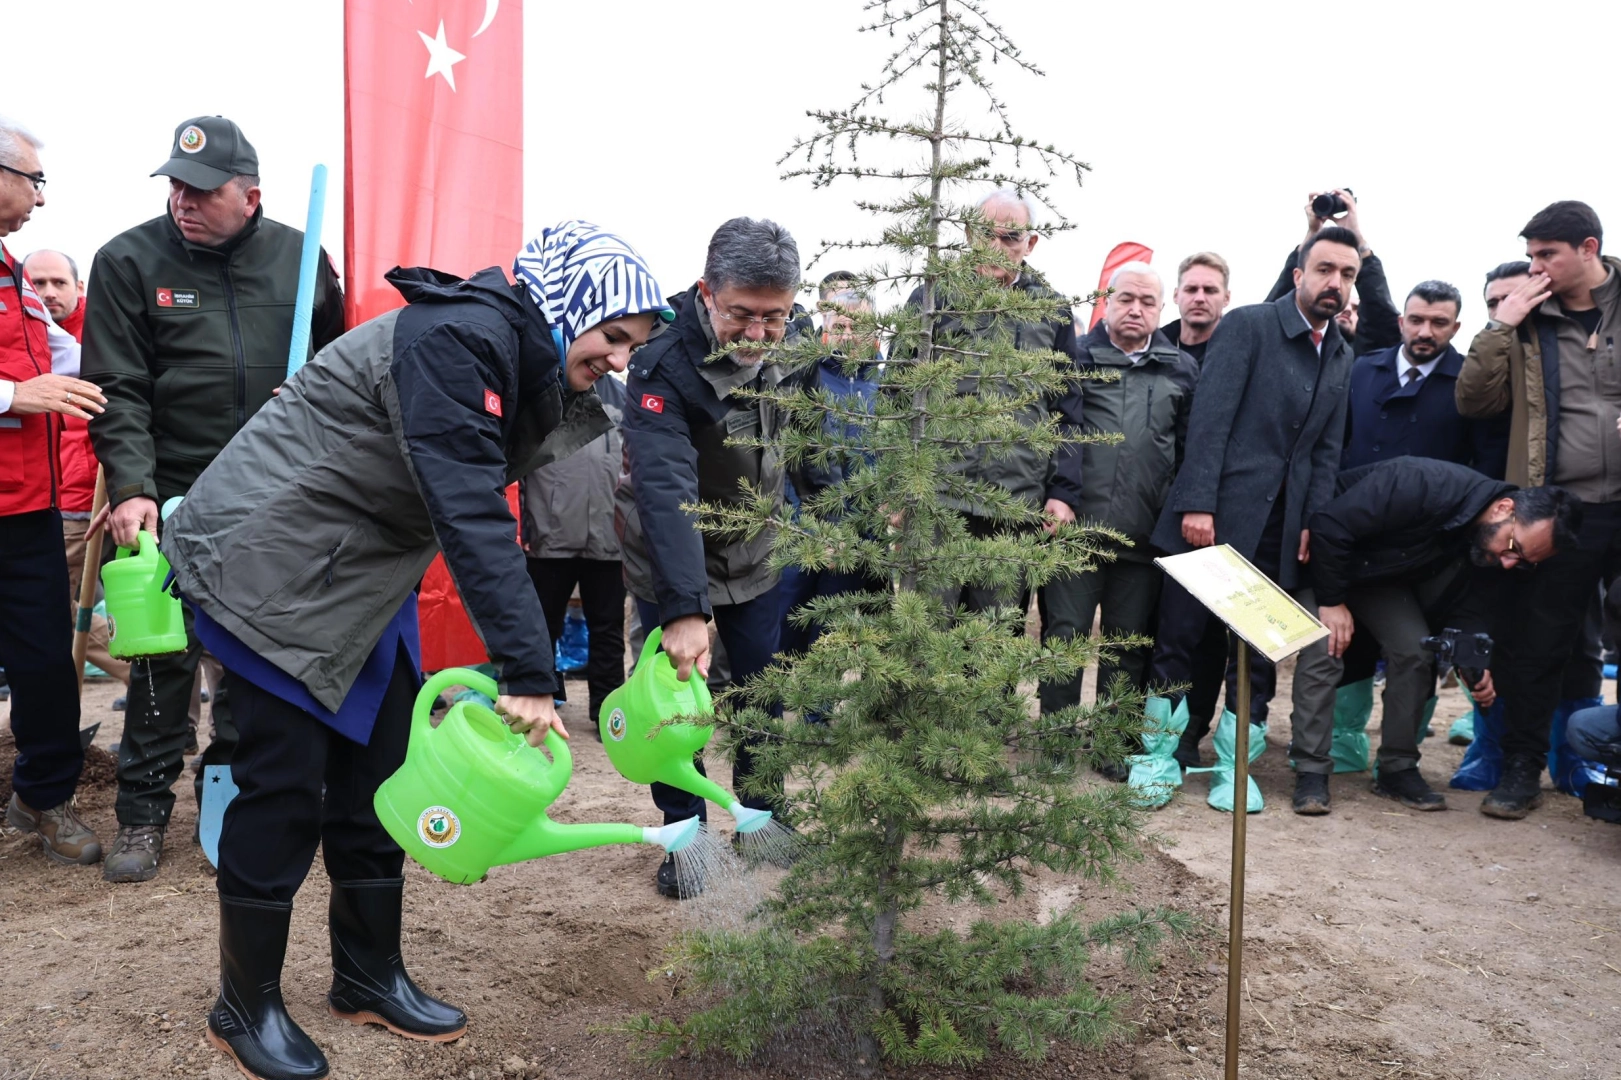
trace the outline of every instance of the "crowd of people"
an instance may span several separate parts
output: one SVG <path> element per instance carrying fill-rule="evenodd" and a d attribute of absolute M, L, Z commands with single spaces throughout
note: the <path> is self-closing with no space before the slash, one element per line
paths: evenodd
<path fill-rule="evenodd" d="M 788 616 L 809 598 L 886 586 L 851 574 L 772 569 L 770 533 L 741 538 L 700 533 L 685 506 L 768 495 L 787 512 L 863 465 L 792 468 L 747 438 L 777 431 L 775 410 L 738 392 L 798 378 L 840 397 L 873 400 L 888 344 L 851 321 L 874 302 L 848 272 L 823 279 L 816 313 L 798 304 L 804 271 L 794 237 L 775 222 L 737 217 L 718 226 L 695 285 L 669 296 L 631 244 L 594 224 L 561 221 L 500 267 L 462 279 L 430 268 L 390 274 L 405 306 L 358 326 L 346 326 L 339 279 L 321 259 L 307 366 L 286 380 L 302 234 L 264 215 L 255 148 L 231 120 L 197 116 L 178 125 L 167 162 L 168 207 L 95 252 L 87 284 L 67 253 L 0 249 L 0 649 L 18 754 L 7 820 L 58 862 L 101 866 L 108 882 L 145 881 L 160 872 L 178 780 L 196 743 L 189 717 L 199 664 L 221 664 L 202 764 L 228 765 L 237 788 L 220 835 L 221 994 L 208 1019 L 209 1038 L 254 1077 L 322 1077 L 326 1059 L 283 1010 L 278 983 L 294 898 L 320 847 L 330 877 L 335 1013 L 419 1039 L 458 1038 L 466 1016 L 416 988 L 399 955 L 403 854 L 378 823 L 371 796 L 403 760 L 421 667 L 414 588 L 440 552 L 499 676 L 498 712 L 532 739 L 564 728 L 552 647 L 576 589 L 588 623 L 590 713 L 625 677 L 625 603 L 644 632 L 655 627 L 680 674 L 742 683 L 816 634 Z M 1330 636 L 1300 653 L 1292 684 L 1295 813 L 1329 814 L 1336 691 L 1385 663 L 1384 715 L 1374 792 L 1420 811 L 1447 805 L 1421 773 L 1419 739 L 1439 672 L 1422 640 L 1447 628 L 1490 634 L 1495 653 L 1468 689 L 1482 706 L 1505 703 L 1504 772 L 1480 810 L 1522 819 L 1540 803 L 1552 712 L 1575 683 L 1596 694 L 1600 595 L 1621 571 L 1621 261 L 1601 255 L 1601 222 L 1583 202 L 1554 202 L 1522 229 L 1526 258 L 1483 273 L 1489 322 L 1459 351 L 1461 290 L 1441 280 L 1418 280 L 1398 307 L 1348 189 L 1308 197 L 1306 232 L 1265 302 L 1230 309 L 1229 264 L 1210 250 L 1181 259 L 1173 281 L 1142 261 L 1118 267 L 1091 329 L 1030 261 L 1040 238 L 1029 200 L 1001 189 L 979 202 L 980 239 L 1006 256 L 978 272 L 1060 307 L 1052 318 L 998 327 L 943 311 L 942 336 L 1011 334 L 1020 349 L 1057 352 L 1075 365 L 1067 393 L 1032 407 L 1026 420 L 1113 440 L 1068 443 L 1056 454 L 966 452 L 955 468 L 1026 503 L 1049 523 L 1100 522 L 1120 536 L 1099 564 L 1022 596 L 969 587 L 943 600 L 964 611 L 1037 603 L 1044 641 L 1093 633 L 1153 638 L 1153 646 L 1115 649 L 1096 682 L 1186 698 L 1190 720 L 1176 758 L 1196 768 L 1221 695 L 1237 699 L 1227 630 L 1152 559 L 1228 543 L 1320 619 Z M 138 662 L 118 756 L 117 833 L 105 851 L 72 799 L 83 759 L 72 635 L 87 536 L 101 528 L 126 548 L 144 531 L 160 537 L 186 610 L 187 651 Z M 9 240 L 45 202 L 40 142 L 23 125 L 0 119 L 0 237 Z M 1567 737 L 1581 756 L 1621 770 L 1621 731 L 1612 705 L 1573 717 Z M 840 353 L 806 372 L 778 363 L 772 345 L 816 333 Z M 705 813 L 702 799 L 656 784 L 651 799 L 669 822 Z M 1251 719 L 1264 720 L 1277 684 L 1270 665 L 1253 667 Z M 1038 688 L 1044 713 L 1080 702 L 1079 678 Z M 661 894 L 691 895 L 667 858 L 654 877 Z M 964 503 L 970 533 L 988 537 L 1006 526 Z M 756 768 L 747 745 L 735 756 L 734 785 Z M 520 483 L 518 538 L 503 491 Z M 102 647 L 91 658 L 113 676 L 129 675 Z M 109 510 L 91 520 L 99 467 Z"/>

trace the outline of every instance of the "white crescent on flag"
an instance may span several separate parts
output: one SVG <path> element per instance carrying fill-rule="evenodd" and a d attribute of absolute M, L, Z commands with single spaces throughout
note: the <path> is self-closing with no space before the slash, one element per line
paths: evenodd
<path fill-rule="evenodd" d="M 486 0 L 486 9 L 482 21 L 477 30 L 473 33 L 472 37 L 476 37 L 483 33 L 491 24 L 496 16 L 499 4 L 499 0 Z"/>

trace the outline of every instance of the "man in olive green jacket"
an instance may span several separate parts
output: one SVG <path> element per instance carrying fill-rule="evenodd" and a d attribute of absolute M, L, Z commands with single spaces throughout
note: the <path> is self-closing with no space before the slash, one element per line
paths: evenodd
<path fill-rule="evenodd" d="M 83 370 L 105 390 L 108 409 L 89 427 L 92 443 L 105 472 L 111 515 L 108 528 L 119 546 L 134 546 L 138 531 L 157 533 L 159 505 L 185 492 L 285 378 L 303 239 L 302 232 L 263 217 L 256 151 L 233 122 L 218 116 L 193 118 L 177 127 L 170 157 L 155 173 L 171 180 L 167 212 L 113 238 L 97 253 L 90 277 L 83 342 Z M 157 873 L 188 730 L 187 712 L 201 651 L 187 615 L 188 651 L 139 664 L 131 683 L 119 761 L 118 836 L 102 867 L 107 881 L 145 881 Z M 320 262 L 309 355 L 343 332 L 342 294 L 325 257 Z M 212 705 L 214 739 L 203 755 L 203 764 L 228 764 L 236 739 L 226 698 L 216 687 Z M 201 798 L 201 769 L 194 787 Z"/>
<path fill-rule="evenodd" d="M 1189 413 L 1198 374 L 1198 363 L 1157 330 L 1163 304 L 1163 286 L 1157 273 L 1144 263 L 1127 263 L 1112 276 L 1103 321 L 1076 345 L 1078 377 L 1057 407 L 1065 435 L 1118 437 L 1118 441 L 1067 444 L 1055 456 L 1045 509 L 1054 523 L 1080 520 L 1113 529 L 1126 541 L 1107 545 L 1115 558 L 1086 572 L 1049 583 L 1039 594 L 1043 640 L 1088 635 L 1101 605 L 1103 633 L 1112 636 L 1144 635 L 1150 632 L 1160 593 L 1161 573 L 1153 563 L 1149 541 L 1183 457 Z M 1151 651 L 1148 647 L 1118 651 L 1116 661 L 1099 665 L 1099 696 L 1122 671 L 1139 691 L 1146 687 Z M 1081 672 L 1068 682 L 1041 684 L 1040 698 L 1043 715 L 1080 703 Z"/>
<path fill-rule="evenodd" d="M 1585 616 L 1600 583 L 1611 584 L 1621 573 L 1621 355 L 1621 260 L 1601 255 L 1602 226 L 1595 212 L 1583 202 L 1561 201 L 1542 209 L 1523 229 L 1531 273 L 1499 300 L 1491 323 L 1474 338 L 1456 383 L 1457 410 L 1467 418 L 1486 418 L 1510 411 L 1510 440 L 1506 481 L 1522 486 L 1560 485 L 1585 504 L 1578 544 L 1519 580 L 1490 674 L 1504 703 L 1503 775 L 1480 809 L 1489 816 L 1519 820 L 1541 803 L 1541 774 L 1549 750 L 1551 718 L 1562 697 L 1562 676 L 1579 642 Z"/>

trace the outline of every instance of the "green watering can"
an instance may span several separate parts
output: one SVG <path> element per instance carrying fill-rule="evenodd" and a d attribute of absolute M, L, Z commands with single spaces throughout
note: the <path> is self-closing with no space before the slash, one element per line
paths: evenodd
<path fill-rule="evenodd" d="M 692 843 L 701 827 L 697 816 L 656 829 L 626 824 L 556 824 L 545 812 L 563 791 L 572 773 L 572 756 L 567 742 L 553 730 L 545 735 L 545 754 L 509 728 L 488 705 L 468 699 L 454 704 L 436 729 L 430 722 L 431 708 L 443 689 L 462 684 L 493 700 L 499 693 L 495 680 L 468 669 L 446 669 L 429 678 L 416 698 L 406 762 L 375 792 L 374 804 L 378 817 L 393 839 L 423 867 L 457 885 L 478 882 L 492 867 L 608 844 L 649 843 L 675 853 Z"/>
<path fill-rule="evenodd" d="M 704 679 L 695 672 L 683 683 L 667 655 L 659 651 L 663 628 L 655 628 L 649 633 L 632 676 L 603 701 L 598 719 L 603 745 L 612 764 L 621 775 L 635 784 L 664 783 L 699 796 L 724 808 L 735 818 L 737 833 L 752 833 L 766 826 L 772 812 L 745 807 L 726 790 L 697 772 L 693 760 L 713 735 L 713 724 L 665 723 L 679 716 L 713 716 L 713 702 Z"/>
<path fill-rule="evenodd" d="M 140 531 L 136 549 L 118 548 L 115 559 L 104 566 L 101 571 L 110 635 L 107 649 L 115 658 L 132 659 L 184 652 L 187 647 L 182 602 L 164 587 L 170 573 L 170 566 L 159 550 L 156 538 L 150 532 Z"/>

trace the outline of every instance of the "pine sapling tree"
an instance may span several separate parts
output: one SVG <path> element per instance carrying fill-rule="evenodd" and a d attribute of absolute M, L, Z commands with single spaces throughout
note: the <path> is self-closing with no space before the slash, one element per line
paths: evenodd
<path fill-rule="evenodd" d="M 1039 506 L 980 476 L 1017 454 L 1051 456 L 1065 441 L 1049 408 L 1076 373 L 1068 356 L 1019 348 L 1012 327 L 1070 315 L 1062 297 L 1005 287 L 980 268 L 1013 268 L 975 204 L 989 190 L 1012 187 L 1040 203 L 1064 227 L 1050 201 L 1055 179 L 1079 180 L 1086 166 L 1067 153 L 1016 134 L 983 69 L 988 61 L 1039 75 L 986 12 L 985 0 L 870 0 L 868 27 L 897 41 L 879 79 L 849 108 L 810 114 L 818 129 L 790 149 L 788 174 L 822 187 L 853 180 L 891 192 L 857 204 L 882 220 L 881 236 L 828 247 L 888 252 L 895 262 L 858 275 L 857 289 L 912 291 L 912 301 L 886 313 L 839 305 L 858 334 L 888 343 L 875 401 L 834 397 L 801 378 L 756 391 L 784 420 L 760 442 L 790 467 L 851 465 L 847 480 L 804 500 L 794 517 L 780 515 L 765 492 L 744 506 L 698 508 L 703 529 L 732 534 L 776 530 L 775 563 L 864 575 L 872 589 L 808 602 L 797 617 L 822 629 L 809 651 L 785 657 L 739 694 L 746 706 L 721 727 L 727 744 L 756 743 L 758 794 L 786 776 L 790 819 L 803 839 L 801 854 L 751 929 L 694 931 L 680 938 L 668 963 L 709 1006 L 682 1019 L 644 1017 L 631 1026 L 662 1052 L 724 1050 L 744 1058 L 794 1029 L 845 1030 L 863 1062 L 971 1064 L 995 1048 L 1039 1059 L 1054 1038 L 1093 1044 L 1113 1034 L 1118 1003 L 1089 987 L 1082 974 L 1093 949 L 1120 948 L 1138 965 L 1191 926 L 1184 915 L 1155 907 L 1085 924 L 1063 913 L 1042 924 L 982 917 L 967 930 L 918 928 L 925 904 L 970 901 L 988 908 L 1020 893 L 1037 868 L 1109 881 L 1118 860 L 1135 856 L 1139 819 L 1126 786 L 1077 784 L 1079 764 L 1122 759 L 1143 726 L 1142 699 L 1119 685 L 1098 703 L 1039 717 L 1030 690 L 1041 680 L 1063 681 L 1100 658 L 1089 639 L 1040 643 L 1026 636 L 1020 592 L 1092 566 L 1119 537 L 1095 526 L 1049 525 Z M 832 351 L 804 338 L 781 348 L 775 359 L 805 372 Z M 964 585 L 995 590 L 1005 603 L 976 615 L 955 604 Z M 927 108 L 914 120 L 879 115 L 885 100 L 920 91 Z M 965 94 L 989 103 L 984 131 L 952 119 Z M 872 358 L 852 354 L 840 361 L 852 374 Z M 997 527 L 971 530 L 969 515 Z"/>

